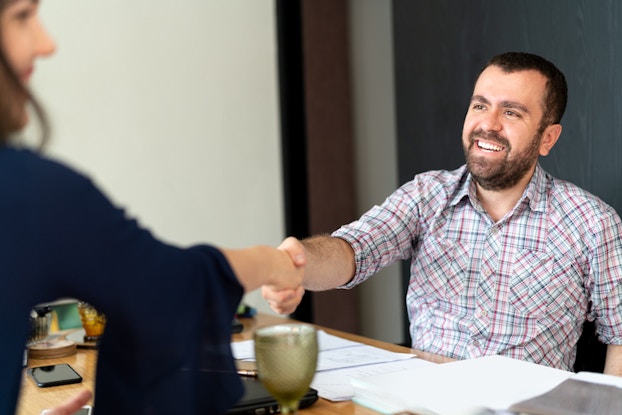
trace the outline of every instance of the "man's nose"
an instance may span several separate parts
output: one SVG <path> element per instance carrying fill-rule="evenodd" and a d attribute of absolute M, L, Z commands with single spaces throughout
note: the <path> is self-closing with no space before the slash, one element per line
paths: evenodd
<path fill-rule="evenodd" d="M 481 121 L 481 128 L 485 131 L 497 131 L 501 130 L 502 126 L 501 119 L 501 114 L 499 110 L 489 110 L 483 115 L 483 119 Z"/>

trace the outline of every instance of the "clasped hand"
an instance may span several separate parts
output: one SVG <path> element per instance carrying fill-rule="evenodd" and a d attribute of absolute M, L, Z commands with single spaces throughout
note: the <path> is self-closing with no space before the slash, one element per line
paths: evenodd
<path fill-rule="evenodd" d="M 301 284 L 294 288 L 288 288 L 278 287 L 274 285 L 266 285 L 262 286 L 262 295 L 274 311 L 280 314 L 289 314 L 295 311 L 297 307 L 300 303 L 305 292 L 303 285 Z M 306 263 L 306 255 L 304 247 L 300 241 L 293 237 L 288 237 L 279 245 L 278 249 L 282 250 L 287 252 L 296 266 L 304 273 L 304 266 Z"/>

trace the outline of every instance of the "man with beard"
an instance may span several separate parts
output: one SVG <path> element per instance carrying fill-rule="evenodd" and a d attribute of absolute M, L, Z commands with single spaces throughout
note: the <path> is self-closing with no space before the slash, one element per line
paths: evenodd
<path fill-rule="evenodd" d="M 285 248 L 305 248 L 307 259 L 303 289 L 276 291 L 263 287 L 263 294 L 277 313 L 289 313 L 296 309 L 306 289 L 316 291 L 337 288 L 351 288 L 397 260 L 411 259 L 411 275 L 406 299 L 413 348 L 458 359 L 498 354 L 572 371 L 576 355 L 576 345 L 586 320 L 595 322 L 599 339 L 607 345 L 605 373 L 622 375 L 622 250 L 620 218 L 612 208 L 596 197 L 572 184 L 549 176 L 538 163 L 538 156 L 547 156 L 562 132 L 560 122 L 567 102 L 567 86 L 564 76 L 553 64 L 538 56 L 525 53 L 505 53 L 492 58 L 478 77 L 464 123 L 462 140 L 467 164 L 454 171 L 432 171 L 420 174 L 397 190 L 380 206 L 375 206 L 358 220 L 340 228 L 331 235 L 319 235 L 301 241 L 290 239 L 281 245 Z"/>

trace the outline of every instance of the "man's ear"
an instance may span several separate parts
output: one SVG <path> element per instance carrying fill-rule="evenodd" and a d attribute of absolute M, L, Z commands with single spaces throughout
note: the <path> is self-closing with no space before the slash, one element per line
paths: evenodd
<path fill-rule="evenodd" d="M 562 131 L 562 124 L 552 124 L 545 128 L 540 145 L 539 155 L 543 156 L 547 156 L 557 141 Z"/>

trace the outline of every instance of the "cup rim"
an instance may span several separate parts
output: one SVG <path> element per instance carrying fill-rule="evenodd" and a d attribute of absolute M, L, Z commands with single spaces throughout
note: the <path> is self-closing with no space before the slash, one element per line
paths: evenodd
<path fill-rule="evenodd" d="M 293 333 L 299 332 L 303 334 L 316 333 L 317 329 L 313 326 L 309 324 L 305 323 L 281 323 L 272 325 L 259 328 L 255 330 L 254 335 L 278 334 L 282 334 Z"/>

